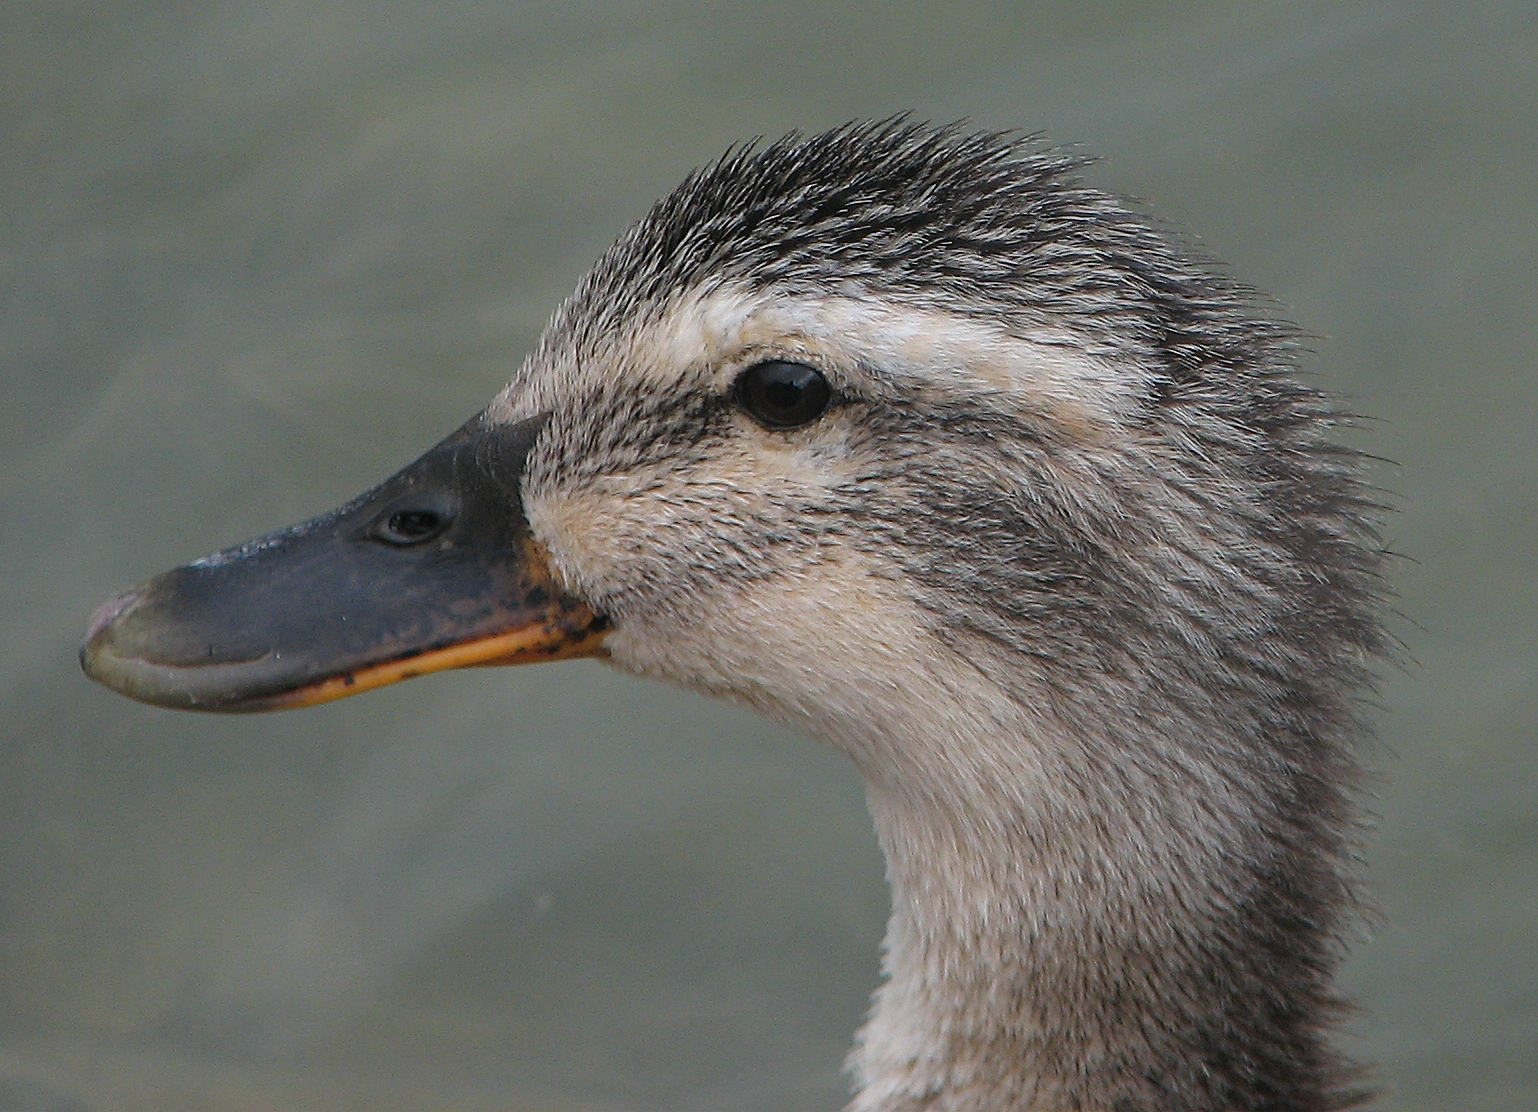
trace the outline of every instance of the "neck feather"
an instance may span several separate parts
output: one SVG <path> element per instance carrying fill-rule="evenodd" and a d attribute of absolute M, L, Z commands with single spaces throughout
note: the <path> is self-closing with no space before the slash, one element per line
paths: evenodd
<path fill-rule="evenodd" d="M 746 704 L 843 750 L 862 772 L 894 896 L 881 987 L 849 1064 L 859 1086 L 849 1112 L 1260 1112 L 1324 1112 L 1356 1104 L 1350 1071 L 1326 1044 L 1327 1026 L 1340 1009 L 1331 987 L 1350 898 L 1352 761 L 1343 743 L 1350 721 L 1339 683 L 1260 683 L 1235 670 L 1187 676 L 1203 659 L 1172 638 L 1132 660 L 1104 659 L 1071 644 L 1031 652 L 926 618 L 967 616 L 964 596 L 945 596 L 921 613 L 886 576 L 867 574 L 847 547 L 819 578 L 809 572 L 756 584 L 747 604 L 694 608 L 689 625 L 626 615 L 608 641 L 615 664 Z M 1351 659 L 1322 636 L 1310 643 L 1321 672 L 1348 675 Z"/>
<path fill-rule="evenodd" d="M 1001 739 L 993 723 L 973 737 L 953 736 L 943 759 L 927 761 L 923 779 L 867 773 L 870 805 L 887 859 L 893 902 L 880 991 L 850 1061 L 859 1088 L 850 1112 L 1053 1110 L 1204 1112 L 1270 1109 L 1345 1109 L 1361 1098 L 1347 1087 L 1351 1072 L 1325 1042 L 1326 1026 L 1339 1007 L 1329 985 L 1339 954 L 1338 921 L 1347 900 L 1335 814 L 1342 802 L 1284 763 L 1265 777 L 1237 781 L 1216 765 L 1233 757 L 1219 741 L 1156 737 L 1062 737 L 1037 722 L 1038 736 Z"/>

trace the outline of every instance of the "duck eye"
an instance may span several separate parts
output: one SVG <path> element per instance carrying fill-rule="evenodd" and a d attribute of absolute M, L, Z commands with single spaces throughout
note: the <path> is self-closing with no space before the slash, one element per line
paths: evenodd
<path fill-rule="evenodd" d="M 739 404 L 760 424 L 771 429 L 788 429 L 803 426 L 818 418 L 826 409 L 831 399 L 831 389 L 825 377 L 815 368 L 802 364 L 777 360 L 763 362 L 744 370 L 735 382 L 735 394 Z"/>
<path fill-rule="evenodd" d="M 420 544 L 439 536 L 451 524 L 452 516 L 432 509 L 398 509 L 379 519 L 370 531 L 372 538 L 393 546 L 404 547 Z"/>

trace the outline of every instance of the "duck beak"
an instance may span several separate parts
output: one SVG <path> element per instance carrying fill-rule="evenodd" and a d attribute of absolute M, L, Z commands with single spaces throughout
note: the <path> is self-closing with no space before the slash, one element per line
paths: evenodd
<path fill-rule="evenodd" d="M 543 417 L 508 426 L 495 425 L 479 416 L 383 484 L 331 513 L 166 572 L 102 607 L 93 617 L 79 657 L 87 675 L 126 696 L 163 707 L 233 712 L 278 709 L 317 704 L 435 671 L 466 666 L 521 663 L 599 655 L 609 623 L 558 586 L 524 516 L 520 490 L 526 457 L 545 422 Z"/>

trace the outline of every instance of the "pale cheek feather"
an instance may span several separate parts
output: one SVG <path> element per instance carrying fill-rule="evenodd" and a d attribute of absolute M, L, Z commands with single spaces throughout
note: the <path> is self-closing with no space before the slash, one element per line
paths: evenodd
<path fill-rule="evenodd" d="M 857 462 L 832 449 L 811 454 L 785 442 L 748 436 L 721 448 L 705 465 L 685 470 L 652 469 L 594 476 L 580 484 L 525 490 L 525 511 L 535 535 L 551 553 L 556 573 L 579 595 L 603 604 L 619 605 L 624 598 L 656 609 L 679 604 L 680 594 L 712 592 L 720 579 L 760 577 L 776 563 L 786 568 L 826 556 L 825 545 L 803 537 L 797 549 L 779 545 L 767 551 L 748 542 L 765 533 L 797 534 L 796 507 L 822 501 L 829 487 L 848 481 Z"/>
<path fill-rule="evenodd" d="M 712 464 L 709 488 L 660 478 L 602 477 L 580 490 L 534 493 L 526 507 L 533 531 L 549 551 L 554 571 L 568 588 L 612 611 L 617 625 L 606 644 L 615 665 L 624 670 L 732 698 L 847 750 L 868 775 L 884 781 L 911 781 L 949 768 L 961 782 L 1016 785 L 1041 779 L 1027 753 L 1013 752 L 1009 768 L 972 768 L 982 754 L 961 742 L 982 715 L 996 717 L 1001 731 L 1022 728 L 1020 706 L 991 691 L 982 697 L 970 665 L 934 639 L 930 621 L 906 593 L 893 568 L 872 566 L 872 558 L 845 544 L 799 550 L 781 546 L 758 550 L 755 565 L 733 569 L 738 553 L 724 544 L 704 549 L 722 517 L 770 516 L 776 509 L 758 496 L 767 475 L 787 484 L 806 480 L 807 463 L 798 453 L 733 454 Z"/>
<path fill-rule="evenodd" d="M 928 631 L 929 623 L 892 581 L 864 566 L 864 559 L 852 553 L 837 562 L 820 563 L 748 585 L 725 587 L 687 612 L 658 611 L 638 613 L 619 624 L 607 643 L 613 663 L 623 670 L 727 697 L 844 750 L 871 782 L 903 794 L 917 784 L 956 777 L 960 794 L 1040 782 L 1040 773 L 1028 748 L 1007 753 L 1009 768 L 981 768 L 976 763 L 988 757 L 970 744 L 976 720 L 992 717 L 1019 730 L 1020 708 L 977 690 L 956 655 L 943 649 Z"/>

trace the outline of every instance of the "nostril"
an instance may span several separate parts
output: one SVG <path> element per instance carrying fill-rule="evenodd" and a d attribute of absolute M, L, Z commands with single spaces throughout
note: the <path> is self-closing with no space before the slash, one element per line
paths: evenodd
<path fill-rule="evenodd" d="M 441 516 L 432 511 L 422 511 L 402 511 L 391 515 L 387 523 L 387 528 L 392 535 L 410 541 L 419 540 L 438 531 L 441 526 Z"/>
<path fill-rule="evenodd" d="M 448 527 L 452 520 L 449 515 L 433 509 L 398 509 L 380 519 L 371 532 L 373 537 L 387 544 L 402 547 L 420 544 L 437 537 Z"/>

